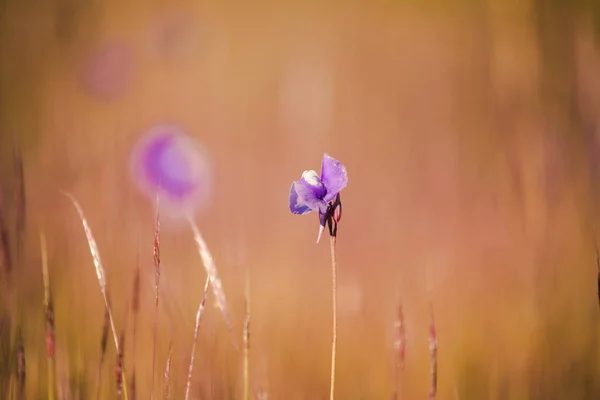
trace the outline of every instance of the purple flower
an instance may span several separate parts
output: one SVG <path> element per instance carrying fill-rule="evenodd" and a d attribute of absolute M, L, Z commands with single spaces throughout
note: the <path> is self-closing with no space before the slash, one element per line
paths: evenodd
<path fill-rule="evenodd" d="M 327 154 L 324 154 L 322 165 L 321 177 L 313 170 L 304 171 L 300 180 L 293 182 L 290 189 L 289 204 L 290 211 L 294 214 L 298 214 L 303 215 L 313 211 L 318 211 L 320 220 L 320 227 L 317 242 L 319 241 L 325 226 L 328 221 L 330 228 L 330 232 L 332 236 L 336 234 L 331 227 L 334 222 L 336 226 L 341 214 L 334 216 L 335 209 L 342 206 L 339 199 L 339 192 L 347 185 L 348 181 L 346 168 L 337 160 L 331 157 Z"/>
<path fill-rule="evenodd" d="M 183 207 L 188 212 L 197 207 L 207 197 L 210 186 L 210 172 L 207 157 L 200 147 L 189 137 L 176 127 L 168 125 L 160 125 L 149 130 L 135 146 L 132 156 L 131 163 L 134 180 L 150 198 L 154 198 L 158 194 L 160 198 L 177 208 Z"/>

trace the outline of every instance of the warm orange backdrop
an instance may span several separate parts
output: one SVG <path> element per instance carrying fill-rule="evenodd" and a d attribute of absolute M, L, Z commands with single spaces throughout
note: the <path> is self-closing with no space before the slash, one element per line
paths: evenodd
<path fill-rule="evenodd" d="M 439 399 L 531 398 L 536 390 L 545 398 L 593 399 L 600 395 L 598 372 L 598 299 L 592 221 L 596 214 L 589 168 L 590 140 L 600 120 L 600 54 L 588 14 L 567 8 L 545 9 L 532 1 L 510 1 L 418 3 L 394 2 L 233 4 L 142 2 L 38 5 L 33 2 L 7 3 L 1 13 L 1 156 L 5 217 L 12 222 L 12 144 L 16 139 L 23 149 L 27 195 L 27 250 L 17 284 L 24 320 L 29 394 L 44 393 L 45 378 L 43 298 L 38 230 L 48 235 L 51 277 L 56 303 L 57 366 L 60 386 L 71 376 L 83 376 L 93 394 L 104 308 L 83 232 L 74 210 L 58 189 L 72 191 L 86 211 L 105 264 L 117 325 L 127 330 L 126 368 L 133 371 L 130 301 L 133 274 L 138 256 L 142 271 L 142 313 L 138 328 L 135 363 L 139 398 L 148 398 L 151 363 L 153 299 L 152 241 L 153 207 L 132 185 L 128 173 L 128 156 L 135 139 L 151 124 L 174 121 L 203 143 L 212 158 L 216 178 L 211 206 L 197 220 L 215 256 L 240 340 L 244 310 L 244 270 L 250 270 L 252 310 L 250 371 L 254 391 L 265 388 L 273 399 L 322 399 L 328 392 L 331 323 L 329 245 L 316 243 L 317 216 L 292 216 L 286 207 L 289 185 L 306 169 L 319 169 L 323 151 L 339 159 L 348 169 L 349 185 L 343 192 L 344 215 L 339 230 L 339 320 L 338 399 L 389 399 L 392 386 L 392 329 L 399 298 L 403 300 L 408 343 L 403 399 L 425 398 L 428 384 L 428 302 L 433 301 L 439 337 Z M 182 396 L 196 312 L 205 276 L 189 230 L 162 224 L 162 294 L 156 387 L 159 392 L 169 339 L 174 343 L 173 395 Z M 202 320 L 193 392 L 214 399 L 241 396 L 241 359 L 232 348 L 217 308 L 210 307 Z M 82 91 L 78 78 L 87 54 L 106 40 L 119 40 L 133 47 L 131 84 L 122 97 L 108 102 Z M 178 52 L 169 60 L 152 52 L 152 25 L 160 15 L 186 15 L 192 23 Z M 113 347 L 111 343 L 104 379 L 113 386 Z"/>

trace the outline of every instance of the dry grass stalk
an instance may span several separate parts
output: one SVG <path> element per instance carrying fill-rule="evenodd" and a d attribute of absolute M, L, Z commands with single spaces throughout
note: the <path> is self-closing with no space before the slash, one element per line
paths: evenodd
<path fill-rule="evenodd" d="M 250 389 L 249 366 L 249 353 L 250 343 L 249 339 L 250 335 L 250 315 L 251 314 L 247 313 L 244 322 L 244 331 L 243 335 L 244 341 L 244 400 L 250 400 Z"/>
<path fill-rule="evenodd" d="M 199 305 L 196 315 L 196 319 L 194 333 L 194 338 L 191 353 L 187 379 L 185 399 L 188 400 L 189 398 L 193 370 L 195 355 L 195 350 L 198 336 L 200 321 L 204 311 L 206 297 L 210 280 L 210 276 L 207 276 L 203 292 L 202 298 Z"/>
<path fill-rule="evenodd" d="M 155 279 L 155 305 L 154 322 L 153 345 L 151 390 L 151 400 L 154 396 L 154 376 L 156 357 L 157 326 L 158 322 L 159 292 L 160 270 L 160 225 L 159 202 L 157 197 L 157 203 L 155 223 L 155 230 L 153 252 Z"/>
<path fill-rule="evenodd" d="M 62 193 L 69 198 L 78 213 L 84 229 L 94 264 L 97 277 L 105 303 L 106 311 L 107 309 L 110 324 L 116 349 L 118 354 L 120 353 L 120 347 L 117 333 L 108 298 L 106 287 L 106 278 L 99 251 L 91 230 L 80 205 L 73 195 L 63 191 Z M 126 400 L 128 399 L 126 384 L 124 386 L 124 396 Z M 125 380 L 124 373 L 122 379 Z"/>
<path fill-rule="evenodd" d="M 170 398 L 170 374 L 171 370 L 172 350 L 172 342 L 169 342 L 169 349 L 164 374 L 163 391 L 165 400 L 169 400 Z"/>
<path fill-rule="evenodd" d="M 135 371 L 136 349 L 136 345 L 137 319 L 140 307 L 140 276 L 139 259 L 136 268 L 134 278 L 132 293 L 133 293 L 132 301 L 133 321 L 133 345 L 132 354 L 133 366 L 131 386 L 131 399 L 135 400 L 136 396 L 136 376 Z"/>
<path fill-rule="evenodd" d="M 13 249 L 11 247 L 10 234 L 2 215 L 2 194 L 0 191 L 0 273 L 4 273 L 4 277 L 0 276 L 0 295 L 2 298 L 0 302 L 2 307 L 7 309 L 8 314 L 17 307 L 17 301 L 15 297 L 13 281 L 14 280 L 13 271 L 14 264 L 19 265 L 20 261 L 18 251 L 16 257 L 14 257 Z M 17 229 L 17 241 L 20 241 L 21 236 L 22 236 L 19 229 Z M 19 248 L 19 243 L 17 243 L 17 251 Z M 17 218 L 17 225 L 19 222 Z"/>
<path fill-rule="evenodd" d="M 102 368 L 107 346 L 109 327 L 110 324 L 109 319 L 109 315 L 107 310 L 105 310 L 105 316 L 103 325 L 102 330 L 100 346 L 100 357 L 98 370 L 97 377 L 97 399 L 100 399 L 101 388 Z"/>
<path fill-rule="evenodd" d="M 268 393 L 266 389 L 260 389 L 257 394 L 256 398 L 258 399 L 256 400 L 268 400 L 269 398 L 269 397 Z"/>
<path fill-rule="evenodd" d="M 596 239 L 597 235 L 596 234 L 597 230 L 595 224 L 592 220 L 592 238 L 596 255 L 597 275 L 597 297 L 598 295 L 599 307 L 600 305 L 600 253 Z"/>
<path fill-rule="evenodd" d="M 8 231 L 5 225 L 1 213 L 0 215 L 0 268 L 7 278 L 9 277 L 12 270 L 12 260 L 10 246 Z"/>
<path fill-rule="evenodd" d="M 434 321 L 433 308 L 430 313 L 429 338 L 430 365 L 430 375 L 429 398 L 430 400 L 434 400 L 436 396 L 437 392 L 437 382 L 438 348 L 438 344 L 436 330 Z"/>
<path fill-rule="evenodd" d="M 0 311 L 0 394 L 8 397 L 6 398 L 12 398 L 8 395 L 11 387 L 12 379 L 12 361 L 13 357 L 11 345 L 11 330 L 12 321 L 8 314 L 1 310 Z"/>
<path fill-rule="evenodd" d="M 136 329 L 136 318 L 138 315 L 140 308 L 140 287 L 141 283 L 140 279 L 140 275 L 139 258 L 135 270 L 133 283 L 132 294 L 132 305 L 133 317 L 134 321 L 133 325 L 134 333 Z"/>
<path fill-rule="evenodd" d="M 14 165 L 16 177 L 15 181 L 16 187 L 15 193 L 16 215 L 16 224 L 18 233 L 22 233 L 25 227 L 26 214 L 25 207 L 26 209 L 25 196 L 24 171 L 22 157 L 20 150 L 19 151 L 15 145 L 14 152 Z"/>
<path fill-rule="evenodd" d="M 395 338 L 394 347 L 396 355 L 396 362 L 395 364 L 398 371 L 404 369 L 405 361 L 405 349 L 406 343 L 405 330 L 403 308 L 402 303 L 399 303 L 398 310 L 397 319 L 395 322 Z"/>
<path fill-rule="evenodd" d="M 44 291 L 44 306 L 47 307 L 50 302 L 50 286 L 49 281 L 48 262 L 46 242 L 44 233 L 40 231 L 40 244 L 41 248 L 42 268 L 43 279 Z"/>
<path fill-rule="evenodd" d="M 16 219 L 17 257 L 19 263 L 20 261 L 23 241 L 26 223 L 26 203 L 24 179 L 23 163 L 21 153 L 15 144 L 14 151 L 14 160 L 16 177 L 15 182 L 16 186 L 15 191 Z"/>
<path fill-rule="evenodd" d="M 397 318 L 394 324 L 394 337 L 395 335 L 394 344 L 394 393 L 393 398 L 397 399 L 399 395 L 398 381 L 400 372 L 404 370 L 405 362 L 405 352 L 406 344 L 405 329 L 403 309 L 402 302 L 400 302 L 398 308 Z"/>
<path fill-rule="evenodd" d="M 221 281 L 218 275 L 215 263 L 206 243 L 203 238 L 196 224 L 190 216 L 189 220 L 198 249 L 199 253 L 204 265 L 219 308 L 224 318 L 235 348 L 237 351 L 238 349 L 237 341 L 233 332 L 232 324 L 227 309 L 227 305 L 225 296 Z"/>
<path fill-rule="evenodd" d="M 21 332 L 19 331 L 17 338 L 17 350 L 16 354 L 17 366 L 16 377 L 17 375 L 17 399 L 22 400 L 26 398 L 25 393 L 26 369 L 26 363 L 24 347 Z"/>
<path fill-rule="evenodd" d="M 246 313 L 244 321 L 243 335 L 244 355 L 244 400 L 250 400 L 250 389 L 249 366 L 250 335 L 250 296 L 249 281 L 248 274 L 246 274 Z"/>
<path fill-rule="evenodd" d="M 125 335 L 123 331 L 121 333 L 119 350 L 117 355 L 116 372 L 115 376 L 116 380 L 117 398 L 119 400 L 122 398 L 124 390 L 126 383 L 124 377 L 124 370 L 123 366 L 124 356 L 123 350 L 124 346 Z"/>
<path fill-rule="evenodd" d="M 40 232 L 40 239 L 42 262 L 42 267 L 44 287 L 44 303 L 46 318 L 46 335 L 48 382 L 48 400 L 55 400 L 55 359 L 54 355 L 55 351 L 54 313 L 50 290 L 48 266 L 48 261 L 46 243 L 44 234 Z"/>
<path fill-rule="evenodd" d="M 130 387 L 130 398 L 133 400 L 137 399 L 136 398 L 137 389 L 136 386 L 135 375 L 133 375 L 132 380 Z"/>

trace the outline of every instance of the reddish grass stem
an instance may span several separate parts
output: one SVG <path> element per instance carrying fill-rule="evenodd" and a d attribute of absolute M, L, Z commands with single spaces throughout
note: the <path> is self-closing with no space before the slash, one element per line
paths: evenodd
<path fill-rule="evenodd" d="M 136 352 L 137 330 L 137 323 L 138 315 L 140 307 L 140 277 L 139 258 L 137 263 L 134 277 L 133 288 L 132 308 L 133 314 L 133 336 L 132 357 L 133 365 L 131 387 L 131 396 L 132 400 L 135 400 L 136 396 L 136 379 L 135 368 Z"/>
<path fill-rule="evenodd" d="M 430 317 L 429 336 L 430 367 L 430 376 L 429 399 L 434 400 L 436 396 L 437 392 L 437 366 L 438 358 L 437 360 L 438 346 L 437 337 L 435 325 L 434 320 L 433 309 L 431 309 Z"/>
<path fill-rule="evenodd" d="M 117 399 L 121 399 L 125 390 L 126 393 L 126 386 L 125 388 L 126 383 L 124 377 L 125 376 L 124 371 L 124 355 L 123 351 L 125 338 L 124 337 L 124 333 L 122 330 L 119 341 L 120 345 L 117 356 L 116 371 L 115 377 L 116 379 L 117 395 Z"/>
<path fill-rule="evenodd" d="M 153 344 L 152 368 L 151 391 L 151 399 L 154 399 L 154 378 L 156 358 L 157 325 L 158 321 L 159 293 L 160 269 L 160 229 L 159 204 L 157 198 L 157 206 L 155 224 L 155 231 L 153 253 L 154 261 L 155 283 L 155 304 L 154 321 Z"/>
<path fill-rule="evenodd" d="M 16 354 L 17 366 L 17 399 L 22 400 L 26 398 L 25 393 L 26 367 L 26 363 L 25 354 L 21 331 L 19 329 L 17 341 L 17 350 Z"/>
<path fill-rule="evenodd" d="M 10 249 L 10 245 L 8 231 L 5 225 L 1 213 L 0 215 L 0 267 L 5 275 L 5 280 L 9 281 L 8 280 L 12 271 L 12 259 Z"/>
<path fill-rule="evenodd" d="M 26 201 L 25 192 L 24 175 L 23 162 L 21 152 L 16 143 L 13 149 L 14 153 L 14 162 L 16 178 L 15 181 L 16 186 L 15 190 L 16 222 L 16 241 L 17 265 L 21 265 L 23 253 L 22 252 L 24 236 L 26 224 Z"/>
<path fill-rule="evenodd" d="M 394 333 L 395 337 L 394 344 L 394 361 L 393 365 L 394 375 L 394 393 L 393 398 L 396 399 L 399 397 L 399 388 L 398 381 L 400 372 L 404 369 L 405 359 L 406 340 L 405 333 L 405 329 L 403 309 L 402 302 L 399 302 L 397 318 L 394 324 Z"/>
<path fill-rule="evenodd" d="M 395 325 L 396 329 L 396 339 L 395 343 L 396 357 L 396 367 L 398 371 L 404 369 L 406 344 L 404 319 L 403 307 L 401 302 L 398 307 L 398 311 L 397 320 Z"/>
<path fill-rule="evenodd" d="M 244 355 L 244 391 L 243 400 L 250 400 L 250 389 L 249 366 L 250 336 L 250 299 L 249 278 L 247 272 L 246 277 L 246 315 L 244 321 L 243 335 Z"/>
<path fill-rule="evenodd" d="M 165 400 L 169 400 L 170 398 L 170 373 L 171 369 L 172 349 L 172 342 L 169 343 L 169 348 L 168 355 L 165 368 L 164 377 L 164 388 L 163 386 L 164 398 Z"/>
<path fill-rule="evenodd" d="M 204 288 L 203 294 L 196 315 L 196 319 L 194 333 L 194 338 L 191 353 L 187 379 L 185 399 L 188 400 L 189 398 L 193 370 L 195 355 L 195 350 L 198 336 L 199 328 L 200 321 L 204 311 L 206 297 L 210 280 L 210 276 L 207 276 L 206 282 Z"/>

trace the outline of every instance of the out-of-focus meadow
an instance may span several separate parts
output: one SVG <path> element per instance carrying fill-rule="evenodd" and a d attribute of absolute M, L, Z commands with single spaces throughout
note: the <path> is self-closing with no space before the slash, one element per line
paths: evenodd
<path fill-rule="evenodd" d="M 338 237 L 339 329 L 337 399 L 390 399 L 395 380 L 402 384 L 402 399 L 425 398 L 429 380 L 428 326 L 430 301 L 434 307 L 439 345 L 438 399 L 596 399 L 600 397 L 600 338 L 594 220 L 598 220 L 600 172 L 600 40 L 596 26 L 600 12 L 593 2 L 489 1 L 308 3 L 178 2 L 2 1 L 0 13 L 0 153 L 1 215 L 10 233 L 14 281 L 2 284 L 4 313 L 11 316 L 11 329 L 0 331 L 3 343 L 14 342 L 19 325 L 26 355 L 26 398 L 46 398 L 45 325 L 39 231 L 47 236 L 51 288 L 55 303 L 56 379 L 60 398 L 94 398 L 105 307 L 83 230 L 73 207 L 59 190 L 70 191 L 80 201 L 95 235 L 107 273 L 108 289 L 118 330 L 126 330 L 125 366 L 128 377 L 135 371 L 137 398 L 149 398 L 152 360 L 154 204 L 131 183 L 129 157 L 134 143 L 147 128 L 164 122 L 176 124 L 202 143 L 211 159 L 214 176 L 210 202 L 196 218 L 215 257 L 230 307 L 235 334 L 241 342 L 245 305 L 245 273 L 249 272 L 251 303 L 250 383 L 253 393 L 267 392 L 270 399 L 323 399 L 328 395 L 331 335 L 331 270 L 327 243 L 316 244 L 317 216 L 295 217 L 288 209 L 289 186 L 306 169 L 319 169 L 324 151 L 341 160 L 348 169 L 349 185 L 343 192 L 344 214 Z M 170 340 L 173 344 L 171 381 L 173 397 L 183 397 L 197 308 L 206 276 L 189 228 L 164 218 L 161 229 L 161 296 L 154 392 L 158 398 Z M 191 398 L 242 398 L 242 363 L 210 293 L 200 328 Z M 401 298 L 406 328 L 406 366 L 400 377 L 393 376 L 393 325 Z M 16 255 L 18 201 L 14 148 L 23 154 L 26 223 L 21 256 Z M 141 304 L 134 355 L 131 304 L 135 265 L 141 268 Z M 115 345 L 109 340 L 101 398 L 115 397 Z M 95 67 L 93 54 L 111 43 L 121 49 Z"/>

